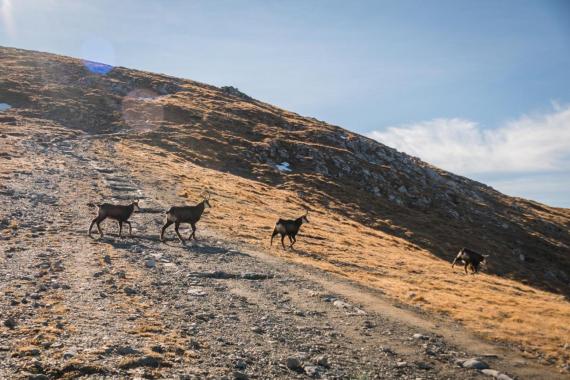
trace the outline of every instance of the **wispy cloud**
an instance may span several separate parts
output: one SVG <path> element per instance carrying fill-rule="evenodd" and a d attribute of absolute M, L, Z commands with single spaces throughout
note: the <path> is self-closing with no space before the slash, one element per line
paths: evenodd
<path fill-rule="evenodd" d="M 390 127 L 382 131 L 373 131 L 367 134 L 376 140 L 424 160 L 444 169 L 463 175 L 471 176 L 508 194 L 533 199 L 555 206 L 570 207 L 570 199 L 568 195 L 568 186 L 570 175 L 570 106 L 562 107 L 556 103 L 550 112 L 531 116 L 527 115 L 505 123 L 493 129 L 486 129 L 474 121 L 462 119 L 437 119 L 410 124 Z"/>
<path fill-rule="evenodd" d="M 390 127 L 383 131 L 371 131 L 368 136 L 397 149 L 420 158 L 444 169 L 461 174 L 516 173 L 557 172 L 570 171 L 570 106 L 562 107 L 555 105 L 551 112 L 542 115 L 524 116 L 493 129 L 486 129 L 473 121 L 462 119 L 437 119 L 412 124 Z"/>

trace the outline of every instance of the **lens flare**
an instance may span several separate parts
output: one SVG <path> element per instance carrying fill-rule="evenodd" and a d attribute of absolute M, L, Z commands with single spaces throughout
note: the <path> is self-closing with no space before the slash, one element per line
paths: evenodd
<path fill-rule="evenodd" d="M 0 18 L 2 21 L 2 25 L 7 35 L 11 37 L 15 35 L 15 29 L 13 17 L 12 12 L 12 0 L 1 0 L 0 11 Z"/>
<path fill-rule="evenodd" d="M 97 37 L 93 37 L 83 41 L 81 48 L 81 56 L 84 60 L 84 65 L 90 72 L 101 75 L 105 75 L 111 71 L 115 65 L 115 52 L 112 44 L 107 40 Z"/>

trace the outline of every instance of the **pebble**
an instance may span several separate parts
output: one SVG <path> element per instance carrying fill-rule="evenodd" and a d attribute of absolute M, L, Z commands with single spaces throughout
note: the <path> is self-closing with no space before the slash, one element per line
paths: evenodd
<path fill-rule="evenodd" d="M 8 329 L 13 329 L 15 328 L 17 324 L 15 320 L 16 319 L 11 318 L 7 318 L 3 323 L 5 327 L 10 328 Z"/>
<path fill-rule="evenodd" d="M 314 360 L 318 365 L 326 368 L 330 365 L 328 356 L 324 355 L 320 355 L 314 358 L 316 359 Z"/>
<path fill-rule="evenodd" d="M 475 369 L 479 370 L 488 369 L 489 367 L 486 363 L 476 358 L 472 358 L 472 359 L 465 360 L 462 364 L 463 368 Z"/>
<path fill-rule="evenodd" d="M 432 369 L 434 367 L 428 363 L 424 362 L 419 362 L 415 364 L 419 369 L 428 370 Z"/>
<path fill-rule="evenodd" d="M 200 289 L 191 288 L 187 290 L 187 294 L 192 295 L 190 296 L 202 297 L 207 295 L 208 294 L 204 291 Z"/>
<path fill-rule="evenodd" d="M 429 337 L 419 333 L 417 333 L 413 335 L 413 338 L 416 339 L 421 340 L 419 339 L 424 340 L 430 339 L 429 338 Z"/>
<path fill-rule="evenodd" d="M 310 365 L 304 367 L 304 370 L 307 375 L 308 376 L 312 378 L 319 378 L 320 376 L 320 368 L 317 366 Z"/>
<path fill-rule="evenodd" d="M 500 374 L 500 372 L 496 370 L 490 369 L 483 369 L 481 372 L 486 375 L 491 376 L 497 378 Z"/>
<path fill-rule="evenodd" d="M 297 357 L 289 357 L 288 359 L 287 357 L 286 364 L 287 368 L 294 371 L 301 372 L 303 369 L 301 362 Z"/>
<path fill-rule="evenodd" d="M 156 261 L 153 259 L 147 259 L 145 262 L 145 266 L 148 268 L 155 268 L 156 266 Z"/>
<path fill-rule="evenodd" d="M 247 374 L 243 372 L 239 371 L 234 371 L 234 376 L 232 377 L 236 380 L 248 380 L 249 378 Z"/>
<path fill-rule="evenodd" d="M 73 350 L 69 350 L 71 351 L 66 351 L 63 355 L 63 359 L 66 360 L 73 358 L 75 355 L 76 357 L 77 352 Z"/>

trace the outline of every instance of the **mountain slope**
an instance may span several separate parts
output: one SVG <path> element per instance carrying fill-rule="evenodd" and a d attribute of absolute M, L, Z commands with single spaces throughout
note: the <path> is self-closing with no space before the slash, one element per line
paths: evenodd
<path fill-rule="evenodd" d="M 216 201 L 204 225 L 236 240 L 267 249 L 273 222 L 279 216 L 296 216 L 309 207 L 311 223 L 304 227 L 296 252 L 271 251 L 290 260 L 319 267 L 381 290 L 402 302 L 453 317 L 484 336 L 514 342 L 527 350 L 546 353 L 561 362 L 569 360 L 564 348 L 570 311 L 566 298 L 570 292 L 570 212 L 518 198 L 508 197 L 484 185 L 441 170 L 419 160 L 349 131 L 254 100 L 231 88 L 219 88 L 187 80 L 122 68 L 100 74 L 106 67 L 71 58 L 0 47 L 0 102 L 13 106 L 0 121 L 24 126 L 29 123 L 65 128 L 87 138 L 95 138 L 91 149 L 106 159 L 130 163 L 123 170 L 155 190 L 154 198 L 171 204 L 184 202 L 185 197 L 194 201 L 202 188 L 210 188 Z M 448 264 L 462 245 L 492 254 L 486 276 L 466 277 L 452 272 Z M 277 163 L 288 162 L 290 171 L 278 170 Z M 93 190 L 88 198 L 104 196 Z M 523 307 L 532 313 L 520 314 Z"/>

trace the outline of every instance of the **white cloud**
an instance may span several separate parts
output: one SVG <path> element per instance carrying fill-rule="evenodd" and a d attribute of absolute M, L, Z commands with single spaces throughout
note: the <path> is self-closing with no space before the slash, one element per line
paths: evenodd
<path fill-rule="evenodd" d="M 555 105 L 554 110 L 549 114 L 529 116 L 524 116 L 516 120 L 508 122 L 494 129 L 485 129 L 475 122 L 462 119 L 437 119 L 406 125 L 390 127 L 383 131 L 371 131 L 368 136 L 397 149 L 420 158 L 444 169 L 461 174 L 507 173 L 552 172 L 570 171 L 570 107 L 562 107 Z"/>

